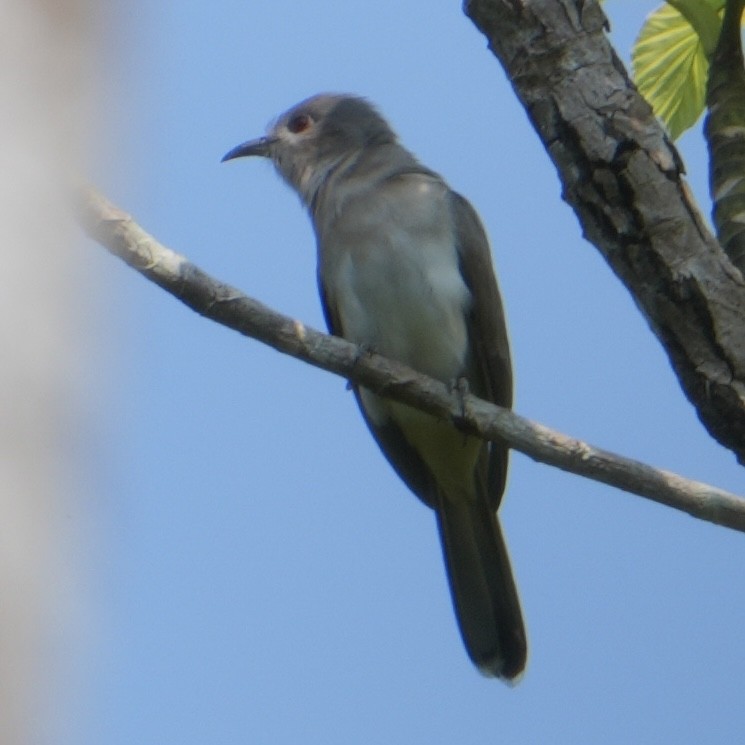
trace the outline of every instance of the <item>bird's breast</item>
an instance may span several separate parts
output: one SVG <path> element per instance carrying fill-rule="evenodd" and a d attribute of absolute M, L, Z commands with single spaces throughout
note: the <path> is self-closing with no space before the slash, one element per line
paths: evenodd
<path fill-rule="evenodd" d="M 418 178 L 388 185 L 382 191 L 347 206 L 342 216 L 323 238 L 321 272 L 326 291 L 334 304 L 345 337 L 412 366 L 425 374 L 447 381 L 462 374 L 468 349 L 467 315 L 470 293 L 460 272 L 453 223 L 446 200 L 446 187 L 433 179 Z"/>

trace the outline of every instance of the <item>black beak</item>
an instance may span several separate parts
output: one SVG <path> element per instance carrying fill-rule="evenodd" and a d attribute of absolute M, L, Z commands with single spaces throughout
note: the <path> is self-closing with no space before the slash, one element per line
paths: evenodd
<path fill-rule="evenodd" d="M 270 157 L 270 147 L 273 143 L 274 139 L 267 137 L 263 137 L 252 140 L 243 143 L 234 148 L 224 155 L 220 162 L 223 162 L 240 157 L 255 156 Z"/>

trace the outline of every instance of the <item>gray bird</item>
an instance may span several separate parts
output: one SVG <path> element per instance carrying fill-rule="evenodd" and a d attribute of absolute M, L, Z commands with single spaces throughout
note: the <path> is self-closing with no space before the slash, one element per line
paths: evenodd
<path fill-rule="evenodd" d="M 471 205 L 400 145 L 388 122 L 364 99 L 348 95 L 321 94 L 303 101 L 279 117 L 266 136 L 243 143 L 226 154 L 223 160 L 249 156 L 267 156 L 308 208 L 317 240 L 319 289 L 329 332 L 404 363 L 445 383 L 466 379 L 470 392 L 506 408 L 512 405 L 512 374 L 504 314 L 484 229 Z M 436 513 L 454 607 L 467 653 L 482 673 L 512 681 L 520 675 L 526 664 L 527 644 L 518 595 L 496 511 L 505 488 L 509 451 L 504 443 L 489 443 L 463 434 L 451 424 L 402 404 L 381 398 L 363 387 L 354 387 L 355 396 L 372 435 L 395 470 L 412 491 Z"/>

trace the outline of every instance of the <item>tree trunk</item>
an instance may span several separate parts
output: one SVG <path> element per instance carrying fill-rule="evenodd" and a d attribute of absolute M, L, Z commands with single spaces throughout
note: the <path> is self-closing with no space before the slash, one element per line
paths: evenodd
<path fill-rule="evenodd" d="M 488 39 L 490 49 L 500 61 L 560 176 L 564 198 L 576 212 L 586 238 L 596 246 L 630 293 L 668 355 L 682 387 L 710 434 L 745 463 L 745 281 L 706 227 L 684 181 L 681 159 L 655 118 L 649 105 L 637 92 L 605 35 L 607 21 L 596 0 L 465 0 L 464 10 Z"/>

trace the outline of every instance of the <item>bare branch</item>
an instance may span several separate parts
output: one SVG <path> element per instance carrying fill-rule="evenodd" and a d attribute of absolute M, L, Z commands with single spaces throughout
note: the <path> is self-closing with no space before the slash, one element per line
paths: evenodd
<path fill-rule="evenodd" d="M 185 258 L 160 244 L 125 214 L 93 189 L 85 188 L 80 191 L 80 222 L 87 233 L 121 259 L 203 316 L 265 343 L 282 352 L 351 380 L 387 397 L 406 403 L 444 419 L 450 419 L 464 431 L 490 440 L 503 439 L 516 449 L 536 460 L 616 487 L 688 513 L 695 517 L 745 532 L 745 499 L 711 486 L 613 454 L 557 432 L 468 394 L 464 399 L 443 383 L 422 375 L 399 363 L 365 351 L 342 339 L 321 333 L 289 317 L 279 314 L 228 285 L 216 281 Z"/>

